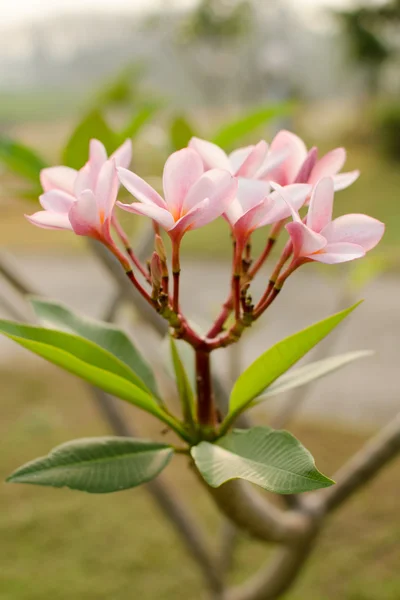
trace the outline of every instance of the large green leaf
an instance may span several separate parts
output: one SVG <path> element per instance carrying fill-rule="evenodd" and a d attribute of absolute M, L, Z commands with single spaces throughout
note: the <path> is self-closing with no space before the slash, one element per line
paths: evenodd
<path fill-rule="evenodd" d="M 234 430 L 214 444 L 203 442 L 191 449 L 191 453 L 197 467 L 206 482 L 212 487 L 217 487 L 232 479 L 244 479 L 274 493 L 285 494 L 300 493 L 330 486 L 334 482 L 322 474 L 316 469 L 313 457 L 295 437 L 288 432 L 275 430 L 265 427 L 255 427 L 248 430 Z"/>
<path fill-rule="evenodd" d="M 139 132 L 142 127 L 154 116 L 161 106 L 160 102 L 157 103 L 153 102 L 154 103 L 149 103 L 139 108 L 128 123 L 123 130 L 119 135 L 121 144 L 127 138 L 134 138 Z"/>
<path fill-rule="evenodd" d="M 324 359 L 308 364 L 286 373 L 280 377 L 273 383 L 267 389 L 262 395 L 254 400 L 253 405 L 257 404 L 270 397 L 302 386 L 317 380 L 361 358 L 367 357 L 372 355 L 374 351 L 364 350 L 345 353 L 340 355 Z"/>
<path fill-rule="evenodd" d="M 214 135 L 212 141 L 223 148 L 228 149 L 238 141 L 267 123 L 274 118 L 289 114 L 293 109 L 293 102 L 281 102 L 283 103 L 270 104 L 259 107 L 224 125 Z"/>
<path fill-rule="evenodd" d="M 183 410 L 185 421 L 190 424 L 194 424 L 195 410 L 194 395 L 185 369 L 180 356 L 174 339 L 170 335 L 170 344 L 172 360 L 179 395 Z"/>
<path fill-rule="evenodd" d="M 182 115 L 177 115 L 172 121 L 170 128 L 170 134 L 171 146 L 174 151 L 179 150 L 187 146 L 191 138 L 196 135 L 196 133 L 193 128 L 189 121 Z"/>
<path fill-rule="evenodd" d="M 114 325 L 90 319 L 75 313 L 62 304 L 39 298 L 32 297 L 31 302 L 35 313 L 41 324 L 48 328 L 60 330 L 79 335 L 93 342 L 106 350 L 124 362 L 139 378 L 144 384 L 143 388 L 158 396 L 157 388 L 153 372 L 126 334 Z"/>
<path fill-rule="evenodd" d="M 38 184 L 39 187 L 39 175 L 41 170 L 48 166 L 45 162 L 36 152 L 29 148 L 6 137 L 0 137 L 0 161 L 2 162 L 14 173 Z"/>
<path fill-rule="evenodd" d="M 150 395 L 139 378 L 127 365 L 107 351 L 88 340 L 68 333 L 1 320 L 0 325 L 0 332 L 36 354 L 80 377 L 90 383 L 156 416 L 180 434 L 184 433 L 178 423 L 170 415 L 160 408 L 155 398 Z"/>
<path fill-rule="evenodd" d="M 231 422 L 244 410 L 248 407 L 250 403 L 278 378 L 332 331 L 344 318 L 354 310 L 359 303 L 351 307 L 320 321 L 301 331 L 282 340 L 265 352 L 248 367 L 238 378 L 231 392 L 229 413 L 221 427 L 221 432 L 226 432 Z"/>
<path fill-rule="evenodd" d="M 99 111 L 92 111 L 79 123 L 66 145 L 63 152 L 63 164 L 73 168 L 79 169 L 88 161 L 88 155 L 89 143 L 92 138 L 99 139 L 105 146 L 108 153 L 112 153 L 117 147 L 118 143 L 118 138 L 108 125 Z"/>
<path fill-rule="evenodd" d="M 106 493 L 118 491 L 134 487 L 152 480 L 164 469 L 171 459 L 174 452 L 170 446 L 145 440 L 119 437 L 100 437 L 75 440 L 64 444 L 55 448 L 46 456 L 32 461 L 16 470 L 6 481 L 16 483 L 24 483 L 55 487 L 66 487 L 91 493 Z"/>

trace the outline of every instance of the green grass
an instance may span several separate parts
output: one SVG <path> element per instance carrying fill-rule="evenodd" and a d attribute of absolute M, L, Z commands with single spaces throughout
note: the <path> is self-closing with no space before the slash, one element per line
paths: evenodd
<path fill-rule="evenodd" d="M 0 483 L 0 536 L 2 543 L 0 578 L 0 600 L 120 600 L 139 597 L 143 600 L 202 599 L 201 580 L 196 567 L 172 528 L 164 519 L 143 488 L 99 497 L 71 491 Z M 397 465 L 392 465 L 377 480 L 331 519 L 313 556 L 295 588 L 286 597 L 291 600 L 396 600 L 400 597 L 398 494 L 400 475 Z M 0 403 L 0 433 L 2 444 L 0 459 L 0 480 L 4 479 L 12 470 L 28 460 L 44 454 L 55 445 L 73 438 L 108 433 L 107 427 L 98 415 L 87 390 L 78 380 L 56 369 L 34 362 L 42 368 L 21 364 L 18 371 L 11 369 L 0 372 L 2 391 Z M 294 427 L 295 432 L 316 457 L 319 468 L 330 474 L 362 444 L 364 435 L 308 425 Z M 182 457 L 177 457 L 168 468 L 165 476 L 204 524 L 215 549 L 215 537 L 220 521 L 219 516 Z M 234 581 L 240 581 L 266 560 L 270 551 L 260 544 L 242 538 L 235 556 Z M 124 404 L 125 413 L 145 435 L 164 439 L 157 423 Z"/>

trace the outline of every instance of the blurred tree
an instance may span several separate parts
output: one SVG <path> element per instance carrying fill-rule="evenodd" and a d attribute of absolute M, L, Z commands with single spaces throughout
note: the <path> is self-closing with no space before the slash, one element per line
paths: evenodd
<path fill-rule="evenodd" d="M 386 62 L 393 57 L 396 52 L 396 36 L 389 36 L 387 30 L 388 24 L 400 21 L 400 0 L 393 0 L 381 6 L 358 7 L 351 10 L 336 13 L 342 24 L 343 30 L 347 36 L 350 56 L 366 73 L 368 96 L 375 96 L 379 92 L 381 71 Z"/>
<path fill-rule="evenodd" d="M 251 27 L 253 13 L 251 4 L 249 0 L 241 0 L 234 2 L 229 2 L 226 0 L 203 0 L 193 12 L 183 28 L 188 38 L 195 40 L 200 40 L 215 44 L 234 42 L 239 38 L 248 33 Z"/>

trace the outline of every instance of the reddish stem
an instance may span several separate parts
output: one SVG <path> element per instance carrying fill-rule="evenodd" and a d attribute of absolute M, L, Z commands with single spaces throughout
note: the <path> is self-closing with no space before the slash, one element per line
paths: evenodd
<path fill-rule="evenodd" d="M 179 315 L 179 304 L 180 282 L 180 259 L 179 255 L 180 251 L 180 240 L 172 240 L 172 261 L 173 283 L 173 297 L 172 308 L 175 313 Z"/>
<path fill-rule="evenodd" d="M 210 354 L 208 350 L 198 349 L 196 352 L 196 375 L 197 397 L 197 414 L 199 425 L 216 426 L 216 414 L 213 395 L 210 362 Z"/>
<path fill-rule="evenodd" d="M 130 244 L 130 242 L 125 232 L 117 219 L 114 214 L 112 218 L 112 224 L 116 232 L 124 246 L 127 253 L 132 261 L 132 262 L 149 283 L 151 283 L 151 279 L 147 271 L 135 254 Z"/>

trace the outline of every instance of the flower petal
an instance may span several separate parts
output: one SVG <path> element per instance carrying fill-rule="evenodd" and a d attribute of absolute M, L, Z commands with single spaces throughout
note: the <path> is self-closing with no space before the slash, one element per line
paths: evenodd
<path fill-rule="evenodd" d="M 118 201 L 117 200 L 117 205 L 124 210 L 132 213 L 149 217 L 158 223 L 167 231 L 174 227 L 175 222 L 172 216 L 169 211 L 154 204 L 141 204 L 140 202 L 136 202 L 131 204 L 124 204 Z"/>
<path fill-rule="evenodd" d="M 344 242 L 359 245 L 366 251 L 370 250 L 378 244 L 384 233 L 385 225 L 378 220 L 363 214 L 349 214 L 336 218 L 324 228 L 320 233 L 327 239 L 328 243 L 333 243 Z"/>
<path fill-rule="evenodd" d="M 92 190 L 84 190 L 76 201 L 72 206 L 68 215 L 74 232 L 78 235 L 93 237 L 100 237 L 100 221 L 95 196 Z"/>
<path fill-rule="evenodd" d="M 310 177 L 312 171 L 317 161 L 318 150 L 314 146 L 309 152 L 298 173 L 296 177 L 296 183 L 307 183 Z"/>
<path fill-rule="evenodd" d="M 205 198 L 202 202 L 199 203 L 177 221 L 174 226 L 170 231 L 171 238 L 180 238 L 187 230 L 195 229 L 212 221 L 216 217 L 209 218 L 210 206 L 210 202 L 209 198 Z"/>
<path fill-rule="evenodd" d="M 323 249 L 327 243 L 325 238 L 321 235 L 311 230 L 304 224 L 300 222 L 291 222 L 286 225 L 286 228 L 291 238 L 293 245 L 294 257 L 306 257 Z"/>
<path fill-rule="evenodd" d="M 268 147 L 267 143 L 262 139 L 252 150 L 242 164 L 237 170 L 235 174 L 238 177 L 245 177 L 249 178 L 253 177 L 263 162 L 266 156 L 268 151 Z"/>
<path fill-rule="evenodd" d="M 269 178 L 269 173 L 274 171 L 278 167 L 288 158 L 290 152 L 288 147 L 285 147 L 280 150 L 272 150 L 270 149 L 262 164 L 256 172 L 254 176 L 257 179 L 264 179 Z"/>
<path fill-rule="evenodd" d="M 93 172 L 91 168 L 89 161 L 79 171 L 75 181 L 74 188 L 74 193 L 77 198 L 84 190 L 90 189 L 94 191 L 96 183 Z"/>
<path fill-rule="evenodd" d="M 311 172 L 309 179 L 309 183 L 314 184 L 324 177 L 327 177 L 335 175 L 342 169 L 346 159 L 346 152 L 344 148 L 337 148 L 324 155 L 321 159 L 317 161 Z"/>
<path fill-rule="evenodd" d="M 191 148 L 185 148 L 170 155 L 165 164 L 163 175 L 163 185 L 166 203 L 172 215 L 177 219 L 181 216 L 181 212 L 184 201 L 190 189 L 202 175 L 204 171 L 202 159 L 198 153 Z"/>
<path fill-rule="evenodd" d="M 68 217 L 68 215 L 49 211 L 38 211 L 32 215 L 25 215 L 28 221 L 35 225 L 45 229 L 68 230 L 72 230 L 72 227 Z"/>
<path fill-rule="evenodd" d="M 327 264 L 335 264 L 350 261 L 365 256 L 365 251 L 361 246 L 349 243 L 332 243 L 326 245 L 321 252 L 318 252 L 307 257 L 315 261 Z"/>
<path fill-rule="evenodd" d="M 58 166 L 42 169 L 40 173 L 40 181 L 45 193 L 53 189 L 59 189 L 68 193 L 74 194 L 74 183 L 78 174 L 78 171 L 69 167 L 63 166 Z"/>
<path fill-rule="evenodd" d="M 327 225 L 331 222 L 333 209 L 334 193 L 333 179 L 330 177 L 326 177 L 319 180 L 312 193 L 306 223 L 309 228 L 318 233 Z"/>
<path fill-rule="evenodd" d="M 236 240 L 242 243 L 245 243 L 250 234 L 256 229 L 261 227 L 268 223 L 268 216 L 272 206 L 273 206 L 273 202 L 269 197 L 251 208 L 237 220 L 233 227 Z"/>
<path fill-rule="evenodd" d="M 114 159 L 115 163 L 117 167 L 121 167 L 128 168 L 132 158 L 132 141 L 128 138 L 110 157 L 110 159 Z"/>
<path fill-rule="evenodd" d="M 236 173 L 241 166 L 254 149 L 254 145 L 250 145 L 245 147 L 239 148 L 231 152 L 228 156 L 230 165 L 230 169 L 232 173 Z"/>
<path fill-rule="evenodd" d="M 203 162 L 204 170 L 214 169 L 212 168 L 225 169 L 233 173 L 231 163 L 226 154 L 219 146 L 210 142 L 193 136 L 189 142 L 188 146 L 196 151 L 201 157 Z"/>
<path fill-rule="evenodd" d="M 344 189 L 348 187 L 357 180 L 361 171 L 355 170 L 350 172 L 344 173 L 340 173 L 333 176 L 334 186 L 335 191 L 339 191 Z"/>
<path fill-rule="evenodd" d="M 89 163 L 94 181 L 97 181 L 97 177 L 99 173 L 101 168 L 108 158 L 107 152 L 104 145 L 99 140 L 95 139 L 91 139 L 89 146 Z"/>
<path fill-rule="evenodd" d="M 274 201 L 268 214 L 268 220 L 264 224 L 276 222 L 288 218 L 292 213 L 291 208 L 297 211 L 303 206 L 308 196 L 312 189 L 312 186 L 307 184 L 291 184 L 281 189 L 284 191 L 284 197 L 277 191 L 272 192 L 268 197 Z"/>
<path fill-rule="evenodd" d="M 95 193 L 96 203 L 99 219 L 101 224 L 109 220 L 111 217 L 117 196 L 118 193 L 119 183 L 114 159 L 110 159 L 105 162 L 99 173 L 96 185 Z"/>
<path fill-rule="evenodd" d="M 228 171 L 219 169 L 211 169 L 203 174 L 188 191 L 181 210 L 181 216 L 185 214 L 206 198 L 209 198 L 211 202 L 215 202 L 222 203 L 227 209 L 233 199 L 232 194 L 232 189 L 237 189 L 237 182 Z M 225 210 L 221 210 L 221 214 Z"/>
<path fill-rule="evenodd" d="M 287 185 L 293 183 L 303 163 L 307 156 L 307 150 L 303 141 L 297 135 L 285 130 L 281 130 L 275 137 L 270 146 L 270 151 L 271 155 L 285 151 L 288 153 L 287 157 L 279 166 L 268 173 L 268 179 L 272 180 L 283 185 Z"/>
<path fill-rule="evenodd" d="M 71 195 L 63 191 L 59 190 L 53 189 L 40 196 L 39 199 L 41 205 L 44 209 L 55 213 L 64 214 L 68 214 L 69 211 L 72 205 L 75 201 L 75 198 Z"/>
<path fill-rule="evenodd" d="M 243 212 L 247 212 L 249 209 L 263 201 L 271 192 L 271 187 L 269 182 L 250 179 L 239 178 L 238 183 L 237 197 L 242 207 Z"/>
<path fill-rule="evenodd" d="M 127 169 L 121 167 L 117 167 L 118 176 L 120 181 L 124 186 L 136 199 L 145 204 L 150 205 L 154 205 L 166 209 L 167 207 L 166 203 L 162 197 L 150 185 L 137 175 Z"/>

